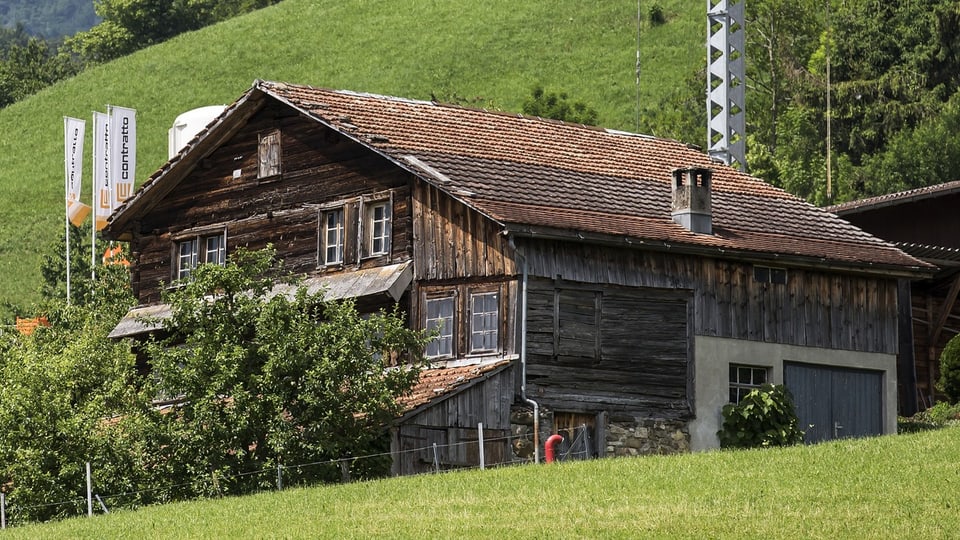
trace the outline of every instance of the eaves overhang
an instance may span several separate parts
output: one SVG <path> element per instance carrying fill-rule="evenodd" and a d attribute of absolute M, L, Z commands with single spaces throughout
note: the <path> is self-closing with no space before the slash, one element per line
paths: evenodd
<path fill-rule="evenodd" d="M 937 272 L 937 266 L 917 260 L 918 265 L 901 265 L 861 261 L 843 261 L 829 258 L 774 252 L 769 252 L 655 239 L 649 239 L 584 231 L 569 230 L 512 223 L 505 226 L 504 235 L 522 238 L 583 243 L 633 249 L 654 251 L 713 258 L 730 259 L 752 264 L 771 265 L 788 265 L 795 268 L 814 270 L 830 270 L 839 272 L 880 276 L 890 278 L 919 279 L 931 277 Z"/>

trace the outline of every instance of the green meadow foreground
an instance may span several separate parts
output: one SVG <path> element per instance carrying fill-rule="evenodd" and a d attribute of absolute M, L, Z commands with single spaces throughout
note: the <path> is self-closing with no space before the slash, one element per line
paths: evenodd
<path fill-rule="evenodd" d="M 0 539 L 31 538 L 454 538 L 465 537 L 534 538 L 637 537 L 706 538 L 940 538 L 960 536 L 960 429 L 950 428 L 923 433 L 836 442 L 821 445 L 757 451 L 722 452 L 509 467 L 265 493 L 254 496 L 172 504 L 42 525 L 13 528 L 0 533 Z"/>

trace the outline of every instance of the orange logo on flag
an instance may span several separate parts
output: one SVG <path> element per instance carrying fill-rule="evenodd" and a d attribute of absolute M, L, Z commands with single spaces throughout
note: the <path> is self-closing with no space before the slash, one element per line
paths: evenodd
<path fill-rule="evenodd" d="M 122 202 L 129 198 L 132 193 L 133 188 L 132 184 L 122 183 L 117 183 L 115 187 L 117 195 L 117 200 Z"/>

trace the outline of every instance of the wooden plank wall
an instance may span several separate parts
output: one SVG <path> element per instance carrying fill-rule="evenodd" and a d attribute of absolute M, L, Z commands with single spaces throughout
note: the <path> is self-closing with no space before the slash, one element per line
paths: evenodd
<path fill-rule="evenodd" d="M 688 397 L 690 349 L 690 311 L 692 291 L 682 289 L 661 289 L 588 284 L 532 277 L 528 284 L 527 346 L 528 360 L 527 380 L 531 391 L 543 406 L 556 410 L 596 412 L 598 405 L 609 411 L 640 411 L 663 418 L 682 418 L 690 414 Z M 574 299 L 581 299 L 580 305 L 574 305 Z"/>
<path fill-rule="evenodd" d="M 133 275 L 134 286 L 141 303 L 160 301 L 160 283 L 171 281 L 173 242 L 185 231 L 226 228 L 228 252 L 240 245 L 257 250 L 272 242 L 291 270 L 298 272 L 316 271 L 317 267 L 318 209 L 312 205 L 393 191 L 392 253 L 388 257 L 364 261 L 362 267 L 409 259 L 412 255 L 412 209 L 410 203 L 410 176 L 387 161 L 311 120 L 290 114 L 290 110 L 272 103 L 259 111 L 235 136 L 209 155 L 165 198 L 140 220 L 139 233 L 132 245 L 136 262 Z M 258 180 L 258 134 L 277 128 L 281 130 L 282 174 L 278 177 Z M 234 172 L 238 168 L 242 173 L 235 179 Z M 356 239 L 347 237 L 355 248 Z"/>
<path fill-rule="evenodd" d="M 505 238 L 501 233 L 501 227 L 432 186 L 422 182 L 417 182 L 413 194 L 414 257 L 417 262 L 415 280 L 444 280 L 477 277 L 511 275 L 516 273 L 516 268 Z"/>
<path fill-rule="evenodd" d="M 434 467 L 432 444 L 436 441 L 438 448 L 438 458 L 441 469 L 475 467 L 479 466 L 478 423 L 484 423 L 484 462 L 491 465 L 510 461 L 512 457 L 510 442 L 510 414 L 515 384 L 513 368 L 508 368 L 457 393 L 428 407 L 405 421 L 398 429 L 395 444 L 402 452 L 395 456 L 394 473 L 405 475 L 431 471 Z"/>
<path fill-rule="evenodd" d="M 787 284 L 762 283 L 754 280 L 753 265 L 742 262 L 660 252 L 551 241 L 527 241 L 521 246 L 528 259 L 528 272 L 533 275 L 586 283 L 607 283 L 635 287 L 692 290 L 695 308 L 693 322 L 695 335 L 702 335 L 835 349 L 895 354 L 897 350 L 897 284 L 894 280 L 787 267 Z"/>

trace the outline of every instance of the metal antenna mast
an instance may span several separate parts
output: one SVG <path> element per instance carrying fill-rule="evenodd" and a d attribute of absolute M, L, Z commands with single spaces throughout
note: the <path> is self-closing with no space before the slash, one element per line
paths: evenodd
<path fill-rule="evenodd" d="M 742 170 L 746 169 L 745 152 L 745 49 L 744 24 L 744 0 L 707 0 L 708 35 L 707 46 L 708 57 L 707 62 L 708 79 L 707 83 L 708 151 L 710 155 Z"/>
<path fill-rule="evenodd" d="M 641 4 L 639 0 L 637 2 L 637 26 L 636 61 L 635 69 L 636 75 L 636 133 L 640 132 L 641 101 L 640 82 L 641 67 L 640 58 L 641 17 Z"/>

